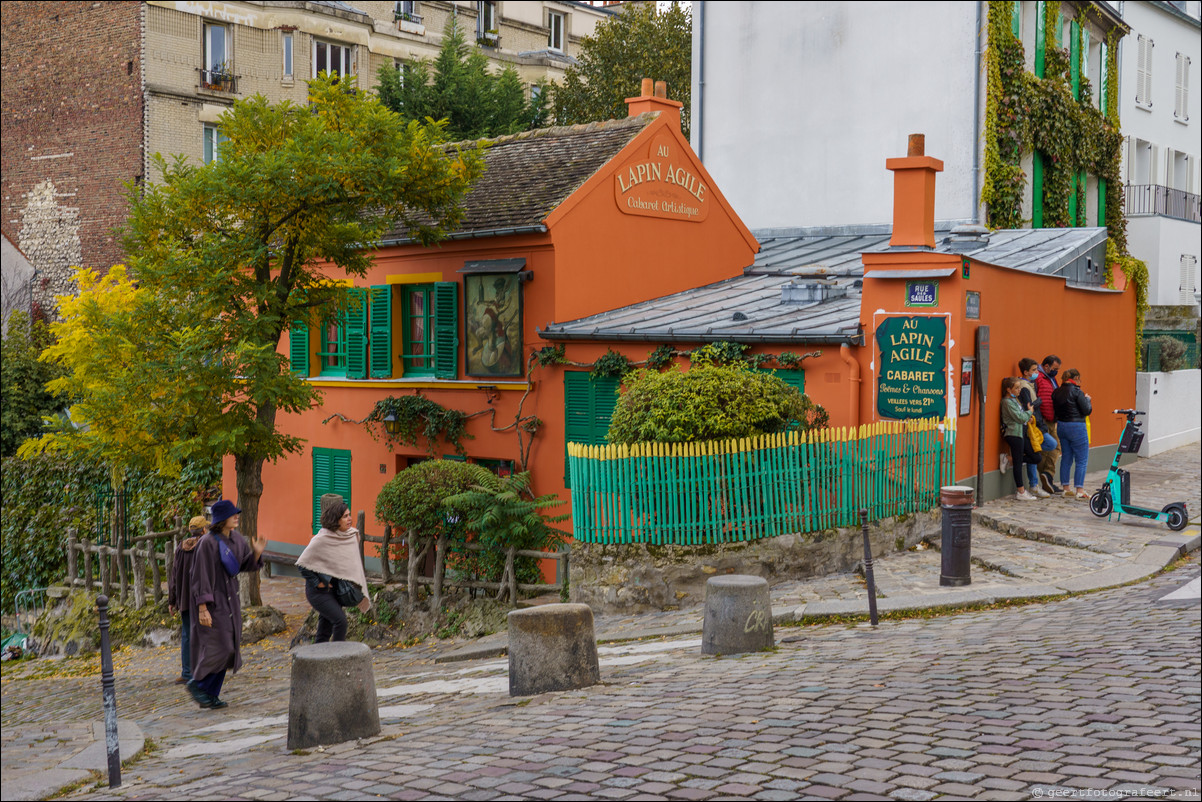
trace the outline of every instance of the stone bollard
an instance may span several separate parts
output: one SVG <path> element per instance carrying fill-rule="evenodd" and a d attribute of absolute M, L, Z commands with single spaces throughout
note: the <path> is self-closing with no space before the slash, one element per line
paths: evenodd
<path fill-rule="evenodd" d="M 334 642 L 302 646 L 293 650 L 287 749 L 299 749 L 377 735 L 381 730 L 370 648 L 359 642 Z"/>
<path fill-rule="evenodd" d="M 508 639 L 510 696 L 526 696 L 552 691 L 571 690 L 590 686 L 599 682 L 600 674 L 592 610 L 585 604 L 550 604 L 527 609 L 511 611 L 508 615 Z"/>
<path fill-rule="evenodd" d="M 774 644 L 770 592 L 767 580 L 761 577 L 742 575 L 714 576 L 707 581 L 703 627 L 702 654 L 734 654 L 761 651 L 771 648 Z"/>

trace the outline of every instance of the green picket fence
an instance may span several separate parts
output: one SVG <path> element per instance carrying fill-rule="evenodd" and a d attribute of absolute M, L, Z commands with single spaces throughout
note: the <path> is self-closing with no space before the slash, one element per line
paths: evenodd
<path fill-rule="evenodd" d="M 867 509 L 871 520 L 931 509 L 939 502 L 939 488 L 953 480 L 955 418 L 875 423 L 851 429 L 829 429 L 802 434 L 796 431 L 724 441 L 593 446 L 571 443 L 568 447 L 574 539 L 591 543 L 707 544 L 738 541 L 858 525 L 858 510 Z"/>

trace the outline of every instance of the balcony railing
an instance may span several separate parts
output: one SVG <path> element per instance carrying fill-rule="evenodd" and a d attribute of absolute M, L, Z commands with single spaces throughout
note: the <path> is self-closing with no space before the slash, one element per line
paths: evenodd
<path fill-rule="evenodd" d="M 1202 224 L 1202 195 L 1154 184 L 1129 185 L 1125 186 L 1126 206 L 1127 216 L 1150 215 L 1159 215 Z"/>
<path fill-rule="evenodd" d="M 225 70 L 212 69 L 210 70 L 200 70 L 200 82 L 201 88 L 212 91 L 237 93 L 237 76 Z"/>

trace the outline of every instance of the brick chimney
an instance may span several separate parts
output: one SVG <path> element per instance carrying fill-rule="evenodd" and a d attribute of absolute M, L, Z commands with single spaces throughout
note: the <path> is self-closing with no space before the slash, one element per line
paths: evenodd
<path fill-rule="evenodd" d="M 910 134 L 907 158 L 887 158 L 885 167 L 895 173 L 893 228 L 890 247 L 935 247 L 934 218 L 936 173 L 943 171 L 943 161 L 925 156 L 925 134 Z"/>
<path fill-rule="evenodd" d="M 680 127 L 680 111 L 684 104 L 680 102 L 667 99 L 667 84 L 663 81 L 654 81 L 649 78 L 643 78 L 641 82 L 641 96 L 625 99 L 629 109 L 628 116 L 636 116 L 643 113 L 655 111 L 663 112 L 673 120 L 678 128 Z"/>

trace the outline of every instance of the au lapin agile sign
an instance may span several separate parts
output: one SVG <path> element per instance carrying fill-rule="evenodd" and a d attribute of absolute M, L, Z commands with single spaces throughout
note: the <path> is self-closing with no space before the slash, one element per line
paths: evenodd
<path fill-rule="evenodd" d="M 653 139 L 648 150 L 625 163 L 617 171 L 614 178 L 614 192 L 618 208 L 625 214 L 695 222 L 701 222 L 707 218 L 710 206 L 710 190 L 703 180 L 690 155 L 670 135 L 662 134 Z"/>
<path fill-rule="evenodd" d="M 946 374 L 947 322 L 945 316 L 899 316 L 886 318 L 877 326 L 876 335 L 880 356 L 877 378 L 877 412 L 881 418 L 898 419 L 944 417 L 946 412 L 947 378 Z"/>

